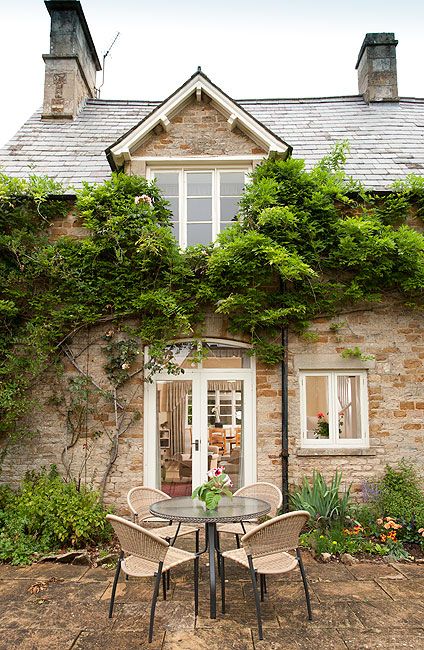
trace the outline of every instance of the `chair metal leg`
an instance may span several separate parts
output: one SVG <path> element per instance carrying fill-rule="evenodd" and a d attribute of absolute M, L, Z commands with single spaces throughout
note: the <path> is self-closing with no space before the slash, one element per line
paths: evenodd
<path fill-rule="evenodd" d="M 170 577 L 171 571 L 169 570 L 166 575 L 167 579 L 167 588 L 169 591 L 170 587 Z"/>
<path fill-rule="evenodd" d="M 154 619 L 156 604 L 159 592 L 160 585 L 162 573 L 163 562 L 160 562 L 158 566 L 158 570 L 155 576 L 155 584 L 154 589 L 151 606 L 150 618 L 149 629 L 148 642 L 150 643 L 152 642 L 153 634 Z"/>
<path fill-rule="evenodd" d="M 236 542 L 237 548 L 240 548 L 240 537 L 237 533 L 236 535 Z"/>
<path fill-rule="evenodd" d="M 197 618 L 198 612 L 199 592 L 199 557 L 197 556 L 194 561 L 194 591 L 195 611 L 195 615 Z"/>
<path fill-rule="evenodd" d="M 195 534 L 195 552 L 198 553 L 199 553 L 200 537 L 200 532 L 198 528 Z"/>
<path fill-rule="evenodd" d="M 220 576 L 221 568 L 220 554 L 219 541 L 219 535 L 217 529 L 215 532 L 215 545 L 217 556 L 217 568 L 218 576 Z"/>
<path fill-rule="evenodd" d="M 267 588 L 266 575 L 263 575 L 264 591 L 265 594 L 267 594 Z"/>
<path fill-rule="evenodd" d="M 248 554 L 248 559 L 251 577 L 253 592 L 254 592 L 256 612 L 257 613 L 258 633 L 259 640 L 263 640 L 263 635 L 260 604 L 259 594 L 257 589 L 256 580 L 256 575 L 255 570 L 253 564 L 252 556 Z"/>
<path fill-rule="evenodd" d="M 112 588 L 111 598 L 109 610 L 109 618 L 112 618 L 115 597 L 117 585 L 120 573 L 121 567 L 121 563 L 124 556 L 124 554 L 121 550 L 117 563 L 117 565 Z"/>
<path fill-rule="evenodd" d="M 221 554 L 221 608 L 222 614 L 225 614 L 225 560 L 223 556 Z"/>
<path fill-rule="evenodd" d="M 300 548 L 296 548 L 296 554 L 302 578 L 305 594 L 307 607 L 308 615 L 309 620 L 312 620 L 312 612 L 311 608 L 310 597 L 307 581 L 306 574 L 301 556 Z"/>
<path fill-rule="evenodd" d="M 166 590 L 167 592 L 166 582 L 167 578 L 166 573 L 163 573 L 162 576 L 162 584 L 163 596 L 163 600 L 166 600 Z"/>
<path fill-rule="evenodd" d="M 260 574 L 259 576 L 260 580 L 260 597 L 262 603 L 264 600 L 265 589 L 264 584 L 264 575 Z"/>

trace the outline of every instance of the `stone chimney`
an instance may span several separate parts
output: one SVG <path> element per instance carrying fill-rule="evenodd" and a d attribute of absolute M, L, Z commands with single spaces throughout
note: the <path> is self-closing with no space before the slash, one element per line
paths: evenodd
<path fill-rule="evenodd" d="M 95 97 L 95 83 L 96 71 L 100 71 L 101 67 L 96 51 L 80 2 L 75 0 L 46 0 L 45 4 L 51 17 L 50 46 L 50 53 L 42 55 L 45 62 L 45 78 L 43 112 L 42 117 L 48 119 L 54 118 L 69 119 L 74 119 L 86 98 Z"/>
<path fill-rule="evenodd" d="M 397 79 L 396 53 L 395 49 L 398 42 L 395 38 L 393 33 L 367 33 L 360 50 L 356 67 L 358 71 L 358 83 L 359 93 L 362 94 L 367 103 L 374 102 L 394 102 L 399 100 L 398 92 Z"/>

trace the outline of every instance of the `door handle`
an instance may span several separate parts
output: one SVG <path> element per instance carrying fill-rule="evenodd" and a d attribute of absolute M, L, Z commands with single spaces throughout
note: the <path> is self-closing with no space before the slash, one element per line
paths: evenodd
<path fill-rule="evenodd" d="M 200 440 L 199 442 L 199 440 L 195 440 L 192 444 L 193 447 L 194 445 L 194 449 L 195 451 L 199 451 Z"/>

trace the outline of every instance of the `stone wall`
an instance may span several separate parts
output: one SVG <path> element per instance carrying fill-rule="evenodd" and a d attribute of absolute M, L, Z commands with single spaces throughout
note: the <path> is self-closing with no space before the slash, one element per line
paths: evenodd
<path fill-rule="evenodd" d="M 312 474 L 314 468 L 331 477 L 336 469 L 342 470 L 345 480 L 354 482 L 355 490 L 359 491 L 361 482 L 382 474 L 387 463 L 394 464 L 404 458 L 416 464 L 424 478 L 424 468 L 422 455 L 424 436 L 424 320 L 421 312 L 408 309 L 394 299 L 388 300 L 382 305 L 342 314 L 332 322 L 345 322 L 342 328 L 337 333 L 330 329 L 331 322 L 322 320 L 315 323 L 312 328 L 318 335 L 317 342 L 311 343 L 292 335 L 289 342 L 290 365 L 289 406 L 290 456 L 289 463 L 291 483 L 299 483 L 303 476 Z M 328 369 L 328 357 L 341 359 L 340 352 L 344 349 L 359 346 L 364 355 L 375 355 L 375 362 L 361 364 L 368 369 L 369 429 L 370 445 L 368 450 L 341 450 L 333 451 L 300 449 L 299 358 L 310 353 Z M 357 359 L 351 361 L 353 368 L 361 366 Z M 350 361 L 344 360 L 345 367 Z"/>
<path fill-rule="evenodd" d="M 241 155 L 265 155 L 265 152 L 248 137 L 237 128 L 231 131 L 226 118 L 209 102 L 192 99 L 178 114 L 172 118 L 168 131 L 157 135 L 153 135 L 133 153 L 133 157 L 142 156 L 161 156 L 178 157 L 203 155 L 201 156 Z M 136 169 L 137 161 L 130 161 L 129 166 L 133 173 L 137 173 Z"/>

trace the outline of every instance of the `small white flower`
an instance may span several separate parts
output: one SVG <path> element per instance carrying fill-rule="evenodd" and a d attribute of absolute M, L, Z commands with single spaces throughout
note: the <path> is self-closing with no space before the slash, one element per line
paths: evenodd
<path fill-rule="evenodd" d="M 135 204 L 140 204 L 138 203 L 143 202 L 149 204 L 151 207 L 153 203 L 153 202 L 150 196 L 144 194 L 140 196 L 136 196 L 134 200 L 135 200 Z"/>
<path fill-rule="evenodd" d="M 130 364 L 128 363 L 123 363 L 121 367 L 123 370 L 127 370 L 130 366 Z"/>

